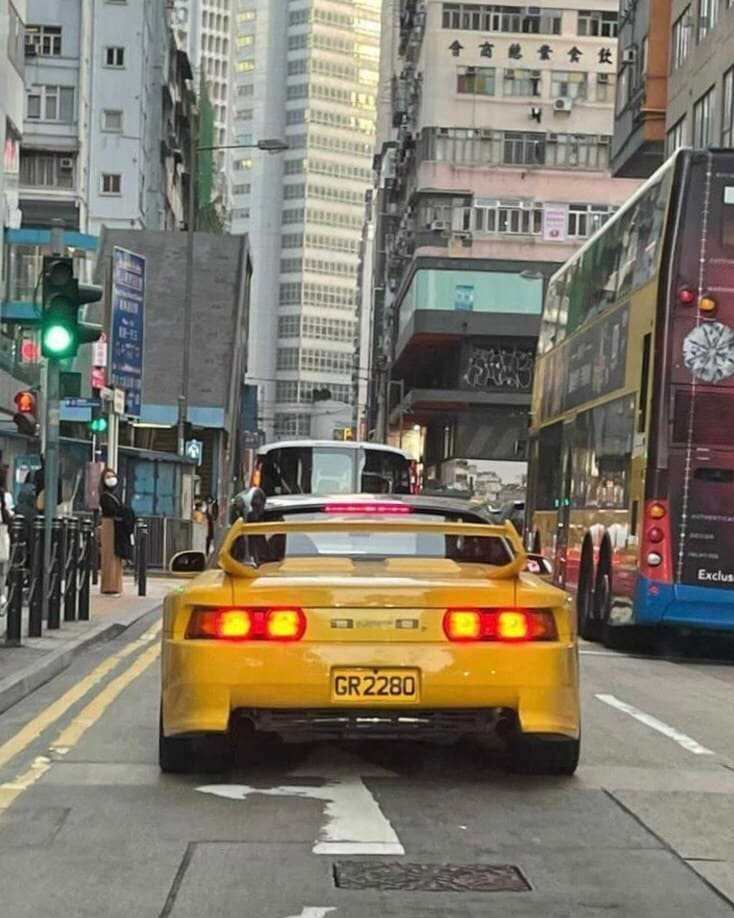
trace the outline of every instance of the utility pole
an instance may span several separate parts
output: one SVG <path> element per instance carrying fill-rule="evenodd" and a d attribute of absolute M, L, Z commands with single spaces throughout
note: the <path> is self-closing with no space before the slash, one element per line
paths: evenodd
<path fill-rule="evenodd" d="M 44 520 L 43 595 L 47 616 L 50 591 L 51 539 L 52 522 L 55 516 L 58 493 L 60 407 L 59 406 L 60 384 L 60 372 L 59 363 L 52 359 L 46 359 L 45 366 L 44 481 Z M 51 231 L 50 252 L 51 256 L 63 256 L 65 252 L 63 222 L 55 218 Z"/>
<path fill-rule="evenodd" d="M 183 457 L 185 453 L 185 427 L 189 394 L 191 326 L 193 307 L 193 287 L 196 211 L 197 146 L 195 116 L 192 110 L 189 135 L 190 178 L 188 189 L 187 242 L 186 248 L 185 271 L 184 330 L 181 393 L 178 400 L 178 454 Z"/>

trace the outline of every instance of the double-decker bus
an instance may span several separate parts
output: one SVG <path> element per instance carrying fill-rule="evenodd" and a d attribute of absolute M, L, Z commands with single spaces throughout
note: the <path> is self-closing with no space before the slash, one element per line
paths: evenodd
<path fill-rule="evenodd" d="M 532 402 L 527 529 L 528 547 L 545 552 L 553 560 L 555 580 L 577 594 L 580 634 L 587 639 L 613 642 L 620 625 L 734 631 L 734 150 L 678 150 L 550 280 L 542 318 Z"/>

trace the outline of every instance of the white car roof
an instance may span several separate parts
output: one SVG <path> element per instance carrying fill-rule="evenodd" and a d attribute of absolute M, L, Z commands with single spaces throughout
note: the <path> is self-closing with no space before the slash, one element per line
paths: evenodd
<path fill-rule="evenodd" d="M 367 441 L 312 440 L 307 439 L 298 440 L 280 441 L 267 444 L 259 448 L 258 454 L 261 455 L 275 449 L 288 448 L 302 448 L 315 447 L 345 449 L 349 450 L 366 449 L 378 450 L 399 455 L 407 459 L 411 459 L 410 454 L 401 449 L 384 444 Z"/>

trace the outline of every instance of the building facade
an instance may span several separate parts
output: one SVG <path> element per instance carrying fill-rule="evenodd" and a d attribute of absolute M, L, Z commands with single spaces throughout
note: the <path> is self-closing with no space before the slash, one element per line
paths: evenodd
<path fill-rule="evenodd" d="M 267 437 L 309 436 L 316 416 L 321 430 L 325 408 L 313 399 L 314 389 L 329 389 L 335 427 L 351 421 L 352 413 L 358 265 L 364 218 L 364 195 L 371 181 L 378 80 L 381 0 L 290 0 L 238 0 L 234 60 L 235 90 L 233 117 L 239 141 L 255 143 L 262 138 L 284 138 L 290 147 L 284 156 L 255 151 L 237 156 L 233 184 L 232 231 L 249 233 L 257 266 L 254 284 L 251 330 L 250 382 L 258 387 L 260 423 Z"/>
<path fill-rule="evenodd" d="M 20 199 L 24 227 L 47 228 L 53 219 L 61 219 L 68 229 L 97 235 L 103 226 L 118 228 L 163 228 L 172 222 L 165 202 L 172 186 L 183 184 L 183 164 L 169 155 L 162 142 L 177 148 L 184 146 L 179 137 L 172 145 L 164 115 L 164 93 L 170 93 L 171 55 L 179 54 L 171 42 L 166 7 L 141 0 L 108 3 L 103 0 L 76 0 L 50 3 L 45 0 L 33 0 L 28 4 L 25 37 L 25 115 L 20 163 Z"/>
<path fill-rule="evenodd" d="M 670 58 L 671 38 L 671 0 L 640 0 L 640 2 L 621 4 L 618 41 L 619 47 L 612 156 L 612 171 L 617 176 L 648 177 L 663 162 L 665 151 L 665 130 L 667 99 L 670 66 L 675 61 Z M 676 25 L 676 39 L 678 47 L 674 58 L 687 57 L 689 26 Z"/>
<path fill-rule="evenodd" d="M 611 0 L 599 0 L 589 9 L 573 2 L 525 7 L 436 0 L 395 0 L 398 44 L 382 67 L 392 69 L 391 118 L 380 121 L 387 131 L 376 161 L 374 278 L 372 377 L 366 425 L 378 437 L 410 444 L 424 458 L 427 477 L 440 479 L 456 460 L 514 463 L 519 476 L 522 472 L 535 342 L 546 278 L 637 188 L 637 181 L 609 179 L 617 55 L 617 4 Z"/>
<path fill-rule="evenodd" d="M 186 50 L 192 67 L 196 89 L 200 96 L 206 94 L 211 106 L 212 130 L 198 133 L 199 144 L 222 147 L 237 141 L 232 132 L 232 81 L 234 10 L 234 0 L 172 0 L 172 19 L 176 36 L 182 48 Z M 227 209 L 231 206 L 231 190 L 233 165 L 236 157 L 226 150 L 213 151 L 213 174 L 211 182 L 204 183 L 210 200 L 199 201 L 200 209 L 210 207 L 228 224 L 232 221 Z"/>
<path fill-rule="evenodd" d="M 681 146 L 692 146 L 697 148 L 734 146 L 734 4 L 728 0 L 701 0 L 689 3 L 672 0 L 670 25 L 671 71 L 669 79 L 666 121 L 666 151 L 668 155 Z"/>
<path fill-rule="evenodd" d="M 0 149 L 2 153 L 0 160 L 0 226 L 3 232 L 7 227 L 18 227 L 20 219 L 18 189 L 20 157 L 20 144 L 23 127 L 24 97 L 24 44 L 25 0 L 8 0 L 0 10 Z M 0 279 L 4 277 L 4 247 L 0 244 Z"/>

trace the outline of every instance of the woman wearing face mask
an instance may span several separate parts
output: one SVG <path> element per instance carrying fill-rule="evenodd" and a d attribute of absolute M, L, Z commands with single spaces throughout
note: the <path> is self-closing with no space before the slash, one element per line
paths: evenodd
<path fill-rule="evenodd" d="M 107 467 L 102 474 L 100 485 L 100 508 L 102 517 L 101 534 L 101 593 L 118 595 L 122 593 L 122 561 L 132 559 L 132 549 L 131 538 L 134 528 L 134 512 L 129 508 L 124 506 L 117 494 L 118 479 L 115 471 Z"/>

